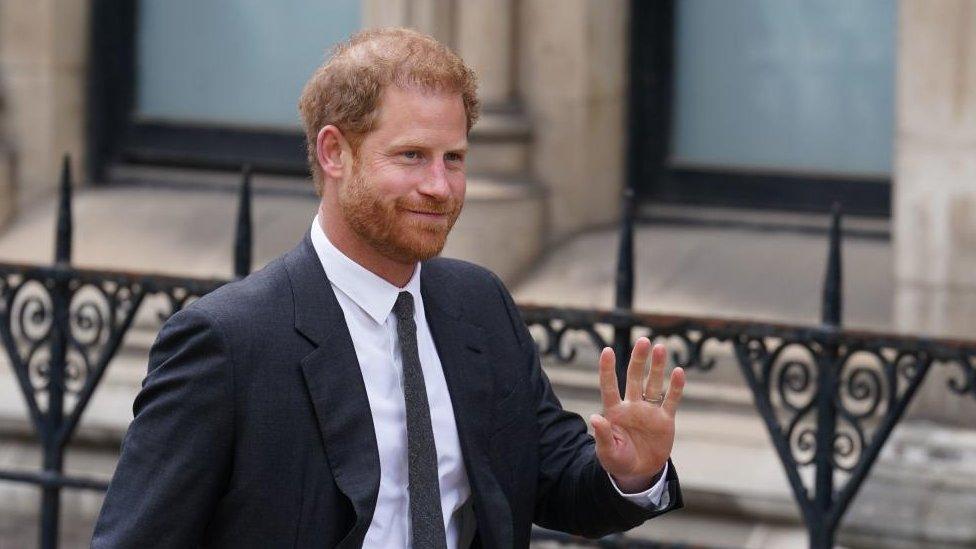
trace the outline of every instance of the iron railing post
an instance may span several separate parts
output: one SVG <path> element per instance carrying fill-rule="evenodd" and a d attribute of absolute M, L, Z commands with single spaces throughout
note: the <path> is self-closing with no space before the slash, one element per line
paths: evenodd
<path fill-rule="evenodd" d="M 62 473 L 64 450 L 58 439 L 63 421 L 65 383 L 64 379 L 70 334 L 70 291 L 69 283 L 73 233 L 70 156 L 65 155 L 63 159 L 60 186 L 60 196 L 55 245 L 55 263 L 56 273 L 51 291 L 52 305 L 52 335 L 47 376 L 47 410 L 42 426 L 43 466 L 45 474 L 59 477 Z M 58 546 L 61 485 L 51 482 L 42 487 L 40 545 L 41 549 L 53 549 Z"/>
<path fill-rule="evenodd" d="M 842 325 L 842 254 L 841 205 L 835 202 L 831 209 L 831 223 L 829 231 L 829 251 L 822 300 L 822 322 L 831 327 L 839 329 Z"/>
<path fill-rule="evenodd" d="M 615 283 L 615 307 L 617 311 L 628 313 L 632 311 L 634 286 L 634 191 L 629 185 L 624 191 L 623 198 L 618 255 Z M 614 329 L 613 347 L 616 359 L 616 366 L 617 376 L 620 393 L 624 394 L 626 383 L 626 371 L 632 348 L 632 326 L 617 325 Z"/>
<path fill-rule="evenodd" d="M 239 200 L 234 249 L 234 276 L 239 279 L 245 277 L 251 272 L 253 243 L 252 230 L 251 199 L 251 168 L 249 164 L 245 164 L 242 168 L 242 176 L 239 194 Z"/>
<path fill-rule="evenodd" d="M 59 206 L 56 231 L 55 250 L 55 262 L 66 266 L 70 264 L 72 252 L 73 218 L 72 213 L 72 200 L 70 155 L 65 154 L 62 160 L 62 166 L 59 191 Z"/>
<path fill-rule="evenodd" d="M 810 535 L 811 548 L 832 548 L 837 524 L 829 520 L 834 500 L 834 442 L 836 435 L 837 414 L 835 400 L 838 388 L 839 362 L 840 351 L 836 335 L 842 325 L 842 296 L 841 206 L 834 202 L 831 211 L 831 223 L 829 233 L 829 248 L 822 299 L 822 325 L 828 332 L 828 337 L 823 347 L 819 362 L 817 405 L 817 430 L 815 452 L 815 512 L 818 519 L 812 524 L 808 524 Z"/>

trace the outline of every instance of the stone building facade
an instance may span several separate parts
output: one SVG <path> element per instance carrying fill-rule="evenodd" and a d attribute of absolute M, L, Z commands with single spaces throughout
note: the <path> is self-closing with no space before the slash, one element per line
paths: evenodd
<path fill-rule="evenodd" d="M 472 136 L 469 207 L 449 250 L 477 260 L 479 255 L 464 250 L 485 249 L 484 260 L 508 277 L 518 274 L 540 254 L 544 243 L 616 219 L 624 171 L 627 31 L 627 2 L 476 0 L 361 0 L 361 26 L 408 25 L 431 34 L 453 46 L 479 72 L 484 114 Z M 89 68 L 93 11 L 98 3 L 79 0 L 13 1 L 0 5 L 0 90 L 5 100 L 4 125 L 13 161 L 4 167 L 16 170 L 9 179 L 0 179 L 1 219 L 50 196 L 57 182 L 58 157 L 71 152 L 76 173 L 90 173 L 92 72 Z M 487 218 L 499 220 L 489 232 L 477 226 Z"/>
<path fill-rule="evenodd" d="M 479 73 L 486 114 L 472 136 L 473 200 L 501 201 L 485 215 L 497 216 L 510 212 L 512 234 L 499 235 L 491 256 L 508 258 L 498 265 L 506 274 L 517 274 L 541 252 L 543 246 L 585 229 L 613 222 L 619 214 L 619 195 L 627 173 L 629 59 L 631 6 L 627 0 L 361 0 L 361 26 L 406 25 L 426 31 L 454 46 Z M 976 235 L 969 207 L 976 189 L 966 160 L 972 140 L 971 105 L 976 58 L 971 51 L 976 22 L 972 0 L 898 1 L 897 77 L 892 196 L 892 232 L 900 290 L 896 306 L 899 327 L 940 331 L 974 312 L 972 268 Z M 89 132 L 90 54 L 93 2 L 81 0 L 11 0 L 0 6 L 0 221 L 50 195 L 56 184 L 60 154 L 70 152 L 78 173 L 86 173 L 90 154 Z M 485 238 L 485 232 L 472 230 L 470 238 L 456 244 L 462 249 Z"/>
<path fill-rule="evenodd" d="M 402 25 L 424 30 L 454 47 L 480 75 L 484 114 L 471 136 L 468 204 L 446 253 L 488 265 L 508 280 L 515 280 L 548 248 L 583 231 L 613 223 L 620 215 L 620 196 L 635 161 L 632 143 L 635 13 L 651 4 L 668 16 L 680 0 L 358 0 L 360 27 Z M 970 327 L 976 308 L 976 149 L 976 0 L 890 0 L 895 7 L 892 160 L 883 192 L 890 193 L 890 225 L 896 284 L 893 326 L 902 331 L 973 337 Z M 61 154 L 69 152 L 85 186 L 98 186 L 92 127 L 92 96 L 100 84 L 93 77 L 95 30 L 113 5 L 137 5 L 136 0 L 5 0 L 0 3 L 0 226 L 54 195 Z M 926 439 L 915 430 L 903 438 L 904 455 L 885 458 L 876 471 L 888 483 L 867 490 L 851 521 L 870 537 L 872 528 L 904 529 L 904 537 L 942 527 L 935 515 L 912 522 L 872 514 L 871 499 L 905 501 L 906 512 L 917 518 L 926 506 L 973 510 L 971 493 L 950 490 L 944 478 L 934 479 L 910 455 L 919 448 L 969 455 L 973 442 Z M 913 412 L 942 424 L 972 429 L 973 403 L 963 398 L 946 398 L 945 380 L 935 371 L 917 398 Z M 643 27 L 643 31 L 665 32 L 657 44 L 668 44 L 680 26 Z M 920 477 L 934 487 L 930 493 L 916 494 Z M 649 105 L 672 108 L 677 100 L 672 97 Z M 674 53 L 665 46 L 659 57 Z"/>

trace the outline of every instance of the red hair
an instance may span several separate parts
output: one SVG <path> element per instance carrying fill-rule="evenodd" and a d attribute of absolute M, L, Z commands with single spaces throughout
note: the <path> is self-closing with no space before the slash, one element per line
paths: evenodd
<path fill-rule="evenodd" d="M 480 107 L 476 92 L 477 82 L 475 74 L 454 52 L 430 36 L 406 28 L 382 28 L 362 31 L 336 46 L 328 60 L 316 70 L 303 89 L 298 106 L 305 128 L 308 160 L 317 192 L 321 195 L 324 182 L 316 151 L 317 136 L 322 127 L 335 125 L 349 141 L 355 153 L 362 140 L 374 127 L 378 114 L 382 91 L 391 84 L 404 89 L 415 87 L 425 90 L 460 94 L 464 105 L 468 132 L 477 120 Z"/>

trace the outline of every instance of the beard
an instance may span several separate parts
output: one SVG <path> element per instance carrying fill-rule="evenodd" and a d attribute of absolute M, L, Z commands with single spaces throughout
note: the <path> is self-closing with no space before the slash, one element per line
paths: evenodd
<path fill-rule="evenodd" d="M 440 201 L 427 198 L 410 200 L 404 197 L 389 199 L 381 196 L 357 165 L 353 171 L 351 180 L 338 189 L 338 203 L 340 211 L 355 234 L 385 257 L 404 264 L 420 262 L 438 255 L 446 244 L 446 240 L 463 207 L 463 199 L 452 198 Z M 411 214 L 408 210 L 440 214 L 445 217 L 433 219 L 425 219 Z"/>

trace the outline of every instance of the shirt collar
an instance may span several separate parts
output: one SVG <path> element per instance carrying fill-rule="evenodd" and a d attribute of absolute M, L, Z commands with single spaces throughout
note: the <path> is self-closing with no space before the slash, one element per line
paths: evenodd
<path fill-rule="evenodd" d="M 379 324 L 384 324 L 389 315 L 398 296 L 401 291 L 410 291 L 418 307 L 421 303 L 420 284 L 421 264 L 418 262 L 411 278 L 403 288 L 399 288 L 349 258 L 333 245 L 326 235 L 320 223 L 320 219 L 317 214 L 312 223 L 310 234 L 313 246 L 331 284 L 347 296 Z"/>

